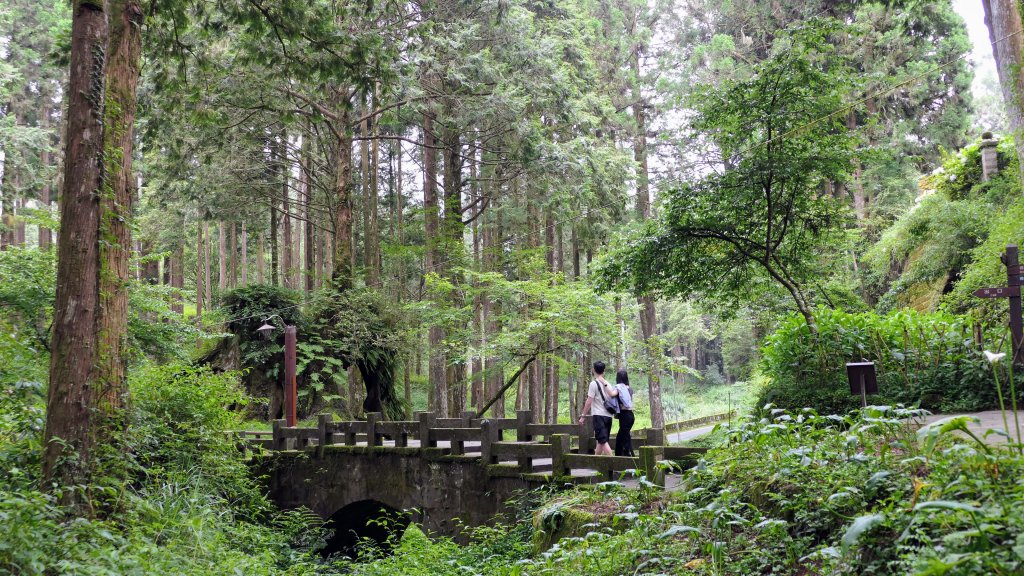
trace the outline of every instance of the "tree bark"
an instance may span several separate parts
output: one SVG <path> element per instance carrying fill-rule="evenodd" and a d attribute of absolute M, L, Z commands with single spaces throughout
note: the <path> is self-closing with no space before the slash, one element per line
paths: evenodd
<path fill-rule="evenodd" d="M 196 314 L 196 327 L 200 329 L 203 309 L 205 285 L 204 277 L 205 269 L 204 265 L 206 249 L 204 239 L 204 230 L 205 226 L 203 222 L 197 222 L 196 266 L 195 273 L 195 282 L 196 290 L 195 294 Z M 201 344 L 201 339 L 197 341 L 197 349 Z"/>
<path fill-rule="evenodd" d="M 637 174 L 637 195 L 636 206 L 637 216 L 641 221 L 651 218 L 651 201 L 650 197 L 645 103 L 638 84 L 641 71 L 639 62 L 642 45 L 634 48 L 631 61 L 633 73 L 635 79 L 632 87 L 633 111 L 636 132 L 633 143 Z M 644 354 L 648 368 L 649 399 L 651 413 L 652 427 L 661 429 L 664 425 L 663 407 L 660 380 L 660 367 L 663 354 L 657 346 L 658 326 L 654 300 L 649 295 L 641 295 L 638 299 L 640 310 L 641 335 L 644 343 Z"/>
<path fill-rule="evenodd" d="M 265 281 L 265 261 L 266 257 L 265 250 L 265 237 L 261 234 L 258 239 L 257 245 L 256 264 L 256 280 L 258 284 L 263 284 Z"/>
<path fill-rule="evenodd" d="M 282 144 L 282 183 L 281 194 L 283 237 L 282 266 L 282 277 L 284 286 L 292 289 L 296 288 L 295 275 L 295 269 L 296 263 L 292 225 L 289 178 L 292 173 L 288 151 L 289 143 L 287 133 L 282 130 L 280 137 Z"/>
<path fill-rule="evenodd" d="M 457 274 L 457 269 L 466 264 L 465 229 L 463 218 L 462 188 L 463 190 L 461 143 L 460 135 L 455 129 L 445 128 L 443 137 L 444 143 L 444 155 L 443 159 L 444 171 L 444 212 L 441 231 L 444 261 L 435 261 L 439 272 L 454 286 L 459 286 L 461 281 Z M 465 410 L 466 398 L 465 362 L 454 363 L 450 362 L 446 369 L 448 374 L 447 381 L 450 406 L 448 415 L 455 417 Z M 453 290 L 450 296 L 451 304 L 455 309 L 462 309 L 465 305 L 462 289 Z"/>
<path fill-rule="evenodd" d="M 432 113 L 425 113 L 423 119 L 423 157 L 424 183 L 423 187 L 424 203 L 424 227 L 426 247 L 424 269 L 427 273 L 441 273 L 437 266 L 440 260 L 439 247 L 441 240 L 439 233 L 439 212 L 437 172 L 437 140 L 434 134 L 434 118 Z M 431 326 L 428 332 L 429 354 L 429 368 L 428 372 L 429 384 L 433 392 L 433 402 L 430 408 L 440 414 L 448 414 L 448 401 L 446 361 L 443 345 L 445 333 L 441 326 Z"/>
<path fill-rule="evenodd" d="M 238 248 L 237 225 L 234 221 L 230 226 L 230 237 L 229 260 L 230 267 L 229 288 L 235 288 L 238 286 L 238 262 L 237 258 Z"/>
<path fill-rule="evenodd" d="M 248 286 L 248 236 L 246 226 L 246 222 L 242 220 L 241 227 L 241 260 L 240 264 L 241 272 L 241 286 Z"/>
<path fill-rule="evenodd" d="M 559 394 L 558 365 L 552 357 L 545 365 L 545 376 L 546 406 L 545 411 L 547 424 L 557 424 L 557 413 Z M 556 253 L 556 237 L 555 233 L 556 227 L 554 211 L 553 207 L 549 205 L 546 210 L 545 231 L 546 261 L 549 272 L 553 275 L 557 272 L 558 260 Z M 550 351 L 555 348 L 554 336 L 549 334 L 547 346 Z"/>
<path fill-rule="evenodd" d="M 211 248 L 210 243 L 210 232 L 209 223 L 204 221 L 202 224 L 203 228 L 203 251 L 202 255 L 204 279 L 205 303 L 211 308 L 213 303 L 212 284 L 212 278 L 210 256 Z"/>
<path fill-rule="evenodd" d="M 312 202 L 312 189 L 310 179 L 310 169 L 311 139 L 308 135 L 303 137 L 302 156 L 300 163 L 300 173 L 302 180 L 301 192 L 302 196 L 302 207 L 304 238 L 304 276 L 303 287 L 307 293 L 312 293 L 315 288 L 316 273 L 315 246 L 315 229 L 312 222 L 310 206 Z"/>
<path fill-rule="evenodd" d="M 169 285 L 175 289 L 172 302 L 171 309 L 178 314 L 183 314 L 184 310 L 184 296 L 182 292 L 184 285 L 184 245 L 182 242 L 169 259 L 170 277 Z"/>
<path fill-rule="evenodd" d="M 123 409 L 127 402 L 128 391 L 123 350 L 127 336 L 129 264 L 132 256 L 131 221 L 136 192 L 136 178 L 132 170 L 134 126 L 137 104 L 136 90 L 139 78 L 142 43 L 141 32 L 144 17 L 139 0 L 107 0 L 109 27 L 108 59 L 106 73 L 106 102 L 104 110 L 104 181 L 100 198 L 100 289 L 98 368 L 100 386 L 93 402 L 94 413 L 105 421 L 102 435 L 97 435 L 97 442 L 110 442 L 127 423 Z"/>
<path fill-rule="evenodd" d="M 1020 179 L 1024 183 L 1024 26 L 1017 0 L 982 0 L 985 16 L 985 21 L 988 27 L 993 53 L 997 66 L 999 79 L 1011 131 L 1015 139 L 1015 146 L 1018 158 Z"/>
<path fill-rule="evenodd" d="M 370 144 L 369 178 L 368 182 L 365 207 L 367 218 L 367 225 L 364 232 L 365 258 L 365 264 L 367 268 L 367 285 L 374 287 L 380 287 L 381 273 L 381 260 L 380 249 L 378 201 L 379 187 L 379 158 L 378 123 L 373 119 L 368 126 L 370 134 L 373 138 Z M 375 86 L 373 101 L 375 107 L 378 103 L 377 90 Z"/>
<path fill-rule="evenodd" d="M 278 209 L 279 201 L 276 197 L 271 199 L 270 214 L 270 249 L 271 253 L 270 272 L 272 285 L 280 287 L 279 267 L 280 269 L 278 231 L 279 226 Z M 273 148 L 275 182 L 283 188 L 287 188 L 287 176 L 285 169 L 284 143 L 278 139 L 274 139 Z"/>
<path fill-rule="evenodd" d="M 218 284 L 219 296 L 223 294 L 227 289 L 228 285 L 227 270 L 227 244 L 225 226 L 223 221 L 217 223 L 218 235 L 218 242 L 217 246 L 218 256 Z"/>
<path fill-rule="evenodd" d="M 343 105 L 338 115 L 337 129 L 341 135 L 337 144 L 335 163 L 336 168 L 335 197 L 333 268 L 332 273 L 332 284 L 338 291 L 344 291 L 353 287 L 353 267 L 352 263 L 353 253 L 352 239 L 353 225 L 352 190 L 352 135 L 348 126 L 350 114 L 348 107 Z"/>
<path fill-rule="evenodd" d="M 95 439 L 93 432 L 92 392 L 96 384 L 94 370 L 97 348 L 97 329 L 99 305 L 99 203 L 102 180 L 104 77 L 108 30 L 102 2 L 76 0 L 73 5 L 67 115 L 68 131 L 64 160 L 64 191 L 61 212 L 63 228 L 59 240 L 55 298 L 42 473 L 42 487 L 48 490 L 53 483 L 69 486 L 89 484 Z M 88 512 L 88 501 L 80 490 L 62 490 L 61 501 L 83 512 Z"/>
<path fill-rule="evenodd" d="M 48 176 L 44 181 L 41 188 L 39 200 L 47 214 L 50 214 L 52 201 L 51 180 Z M 40 249 L 47 250 L 52 244 L 52 233 L 50 229 L 40 225 L 38 232 L 38 244 Z M 40 157 L 40 162 L 43 169 L 47 170 L 50 166 L 52 162 L 50 150 L 48 146 L 42 150 Z M 40 116 L 42 128 L 47 128 L 50 123 L 50 103 L 44 103 L 44 108 Z"/>

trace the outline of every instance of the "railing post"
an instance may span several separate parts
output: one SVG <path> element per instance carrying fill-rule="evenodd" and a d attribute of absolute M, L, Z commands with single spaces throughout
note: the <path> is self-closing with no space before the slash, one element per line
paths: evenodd
<path fill-rule="evenodd" d="M 552 472 L 552 479 L 556 479 L 559 477 L 571 475 L 571 469 L 568 468 L 566 455 L 570 453 L 570 435 L 564 434 L 554 434 L 550 436 L 551 446 Z"/>
<path fill-rule="evenodd" d="M 297 400 L 296 377 L 296 343 L 297 337 L 296 330 L 296 326 L 289 325 L 284 327 L 285 345 L 285 382 L 284 386 L 285 392 L 285 413 L 287 420 L 287 426 L 292 427 L 297 426 Z"/>
<path fill-rule="evenodd" d="M 646 430 L 646 439 L 647 437 L 646 445 L 651 446 L 665 446 L 665 433 L 663 428 L 651 428 Z"/>
<path fill-rule="evenodd" d="M 332 414 L 320 414 L 318 417 L 318 422 L 319 436 L 318 440 L 320 446 L 325 446 L 333 444 L 333 431 L 331 430 L 332 418 Z"/>
<path fill-rule="evenodd" d="M 471 421 L 476 415 L 475 411 L 465 411 L 461 412 L 460 416 L 463 420 L 462 427 L 472 427 Z"/>
<path fill-rule="evenodd" d="M 408 447 L 408 434 L 403 426 L 400 430 L 395 438 L 395 447 Z"/>
<path fill-rule="evenodd" d="M 421 412 L 418 414 L 419 424 L 420 448 L 436 447 L 436 442 L 430 438 L 430 429 L 433 428 L 436 421 L 436 417 L 433 412 Z"/>
<path fill-rule="evenodd" d="M 344 444 L 347 446 L 353 446 L 357 445 L 357 437 L 355 432 L 351 421 L 346 421 L 343 429 L 344 431 Z"/>
<path fill-rule="evenodd" d="M 530 424 L 532 417 L 532 411 L 528 410 L 520 410 L 516 412 L 516 421 L 517 441 L 522 442 L 532 441 L 532 437 L 527 433 L 527 425 Z"/>
<path fill-rule="evenodd" d="M 481 423 L 481 460 L 484 465 L 496 464 L 496 460 L 492 453 L 492 443 L 498 441 L 498 430 L 495 423 L 485 418 Z"/>
<path fill-rule="evenodd" d="M 658 462 L 664 459 L 664 447 L 652 445 L 650 446 L 644 446 L 639 449 L 640 459 L 640 467 L 648 481 L 661 487 L 665 487 L 665 473 L 663 469 L 658 466 Z"/>
<path fill-rule="evenodd" d="M 579 434 L 578 449 L 580 454 L 590 454 L 594 452 L 594 448 L 591 444 L 596 444 L 593 427 L 593 420 L 591 416 L 586 416 L 582 424 L 579 425 Z"/>
<path fill-rule="evenodd" d="M 380 442 L 378 441 L 377 428 L 377 423 L 381 415 L 380 413 L 374 412 L 369 412 L 367 415 L 367 447 L 373 447 L 380 446 Z"/>
<path fill-rule="evenodd" d="M 272 421 L 273 447 L 274 450 L 286 450 L 286 440 L 283 435 L 282 430 L 285 427 L 286 421 L 282 419 L 276 419 Z"/>

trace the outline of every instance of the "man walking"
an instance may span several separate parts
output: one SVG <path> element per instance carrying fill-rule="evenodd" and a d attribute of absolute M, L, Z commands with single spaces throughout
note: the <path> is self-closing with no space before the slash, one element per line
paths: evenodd
<path fill-rule="evenodd" d="M 612 451 L 608 443 L 612 424 L 612 414 L 606 405 L 607 401 L 619 394 L 604 378 L 605 364 L 601 361 L 597 361 L 593 365 L 594 380 L 590 382 L 587 398 L 583 409 L 583 413 L 579 418 L 579 423 L 583 423 L 587 413 L 592 416 L 594 430 L 597 442 L 595 455 L 611 455 Z"/>

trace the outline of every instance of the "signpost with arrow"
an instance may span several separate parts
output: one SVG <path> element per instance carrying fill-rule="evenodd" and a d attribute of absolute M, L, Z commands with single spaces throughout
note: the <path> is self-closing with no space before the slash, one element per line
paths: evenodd
<path fill-rule="evenodd" d="M 1024 340 L 1024 322 L 1022 318 L 1021 286 L 1024 282 L 1024 266 L 1020 265 L 1017 245 L 1009 244 L 1001 259 L 1007 270 L 1007 286 L 1001 287 L 979 289 L 974 292 L 975 296 L 983 298 L 1008 298 L 1009 302 L 1010 327 L 1012 336 L 1013 362 L 1018 365 L 1024 365 L 1024 349 L 1021 344 Z"/>

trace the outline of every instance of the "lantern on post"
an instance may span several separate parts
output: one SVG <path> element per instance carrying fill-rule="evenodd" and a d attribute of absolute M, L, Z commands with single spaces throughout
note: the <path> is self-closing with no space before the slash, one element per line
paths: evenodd
<path fill-rule="evenodd" d="M 284 330 L 285 341 L 284 362 L 284 397 L 286 426 L 295 427 L 297 423 L 297 385 L 296 381 L 297 343 L 297 328 L 293 325 L 285 325 Z M 272 315 L 264 320 L 264 324 L 256 330 L 262 338 L 269 340 L 276 329 L 269 321 L 273 318 L 283 319 L 278 315 Z"/>

